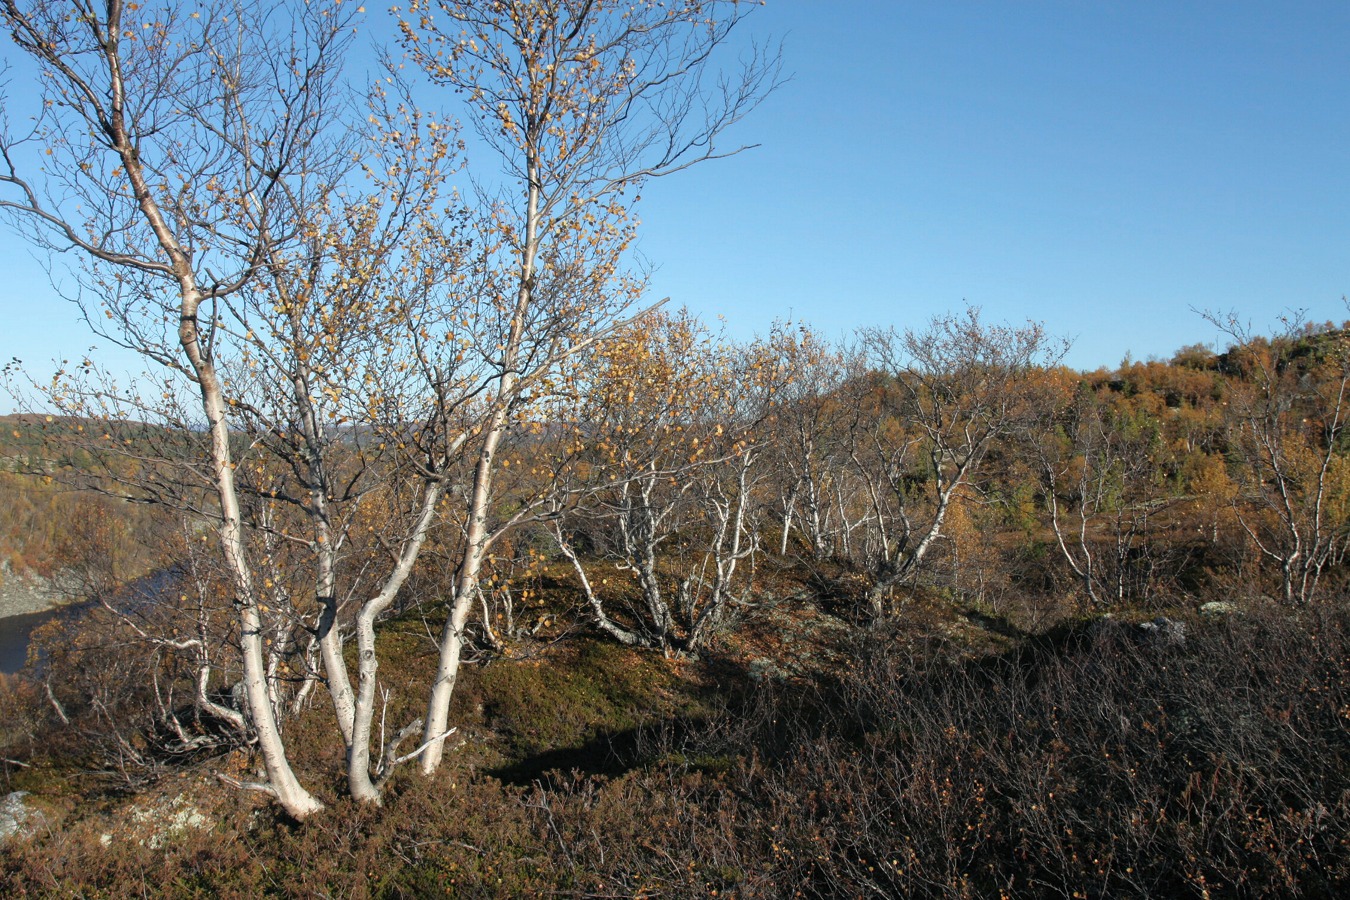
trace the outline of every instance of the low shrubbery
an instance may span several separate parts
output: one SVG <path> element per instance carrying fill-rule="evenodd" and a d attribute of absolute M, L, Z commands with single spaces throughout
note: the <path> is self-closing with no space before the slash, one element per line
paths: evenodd
<path fill-rule="evenodd" d="M 736 788 L 745 798 L 745 818 L 774 873 L 765 882 L 817 896 L 853 896 L 868 889 L 887 896 L 1339 896 L 1350 882 L 1350 645 L 1343 613 L 1294 621 L 1272 617 L 1197 628 L 1178 645 L 1109 620 L 1025 645 L 1005 656 L 967 662 L 926 664 L 878 643 L 857 675 L 840 684 L 826 726 L 811 734 L 797 731 L 789 745 L 768 743 L 779 761 L 756 772 L 739 769 Z"/>
<path fill-rule="evenodd" d="M 1191 621 L 1184 636 L 1101 619 L 1023 640 L 1001 655 L 972 656 L 940 638 L 873 632 L 861 636 L 855 666 L 828 682 L 754 682 L 725 660 L 704 659 L 700 688 L 658 658 L 586 640 L 563 664 L 498 662 L 477 673 L 468 693 L 484 706 L 474 742 L 493 741 L 507 781 L 485 774 L 471 752 L 435 779 L 401 778 L 382 809 L 349 809 L 295 826 L 251 807 L 247 795 L 226 795 L 214 831 L 188 834 L 160 851 L 124 839 L 102 846 L 96 817 L 4 849 L 0 891 L 12 896 L 161 894 L 171 896 L 650 896 L 654 897 L 1059 896 L 1335 897 L 1350 886 L 1350 620 L 1344 611 L 1258 612 L 1218 622 Z"/>

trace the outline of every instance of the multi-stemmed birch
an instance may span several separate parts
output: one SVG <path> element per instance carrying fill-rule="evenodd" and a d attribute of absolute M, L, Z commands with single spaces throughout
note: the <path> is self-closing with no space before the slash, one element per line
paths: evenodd
<path fill-rule="evenodd" d="M 669 652 L 697 650 L 711 636 L 749 587 L 753 555 L 760 550 L 760 511 L 778 397 L 790 370 L 777 355 L 780 340 L 737 344 L 719 338 L 686 312 L 671 314 L 661 312 L 620 333 L 596 353 L 580 391 L 582 401 L 572 439 L 579 452 L 559 492 L 551 527 L 555 543 L 575 574 L 594 626 L 617 641 Z M 633 587 L 614 599 L 597 589 L 593 573 L 611 567 L 630 573 Z M 596 561 L 584 561 L 574 545 L 583 534 Z"/>
<path fill-rule="evenodd" d="M 1158 488 L 1160 479 L 1155 462 L 1159 433 L 1131 416 L 1128 406 L 1109 396 L 1098 396 L 1082 386 L 1051 385 L 1044 411 L 1027 419 L 1026 432 L 1030 462 L 1039 475 L 1048 521 L 1061 556 L 1081 585 L 1085 599 L 1091 604 L 1124 603 L 1131 589 L 1133 561 L 1149 561 L 1141 543 L 1149 539 L 1150 519 L 1167 503 Z"/>
<path fill-rule="evenodd" d="M 40 70 L 42 97 L 29 131 L 4 130 L 1 204 L 39 244 L 83 257 L 80 301 L 97 334 L 142 356 L 161 375 L 119 386 L 90 363 L 57 376 L 47 400 L 66 413 L 147 420 L 183 436 L 166 444 L 187 451 L 167 492 L 146 484 L 147 499 L 170 500 L 215 522 L 236 610 L 248 719 L 267 770 L 266 789 L 297 817 L 321 808 L 290 769 L 278 714 L 279 651 L 306 630 L 331 693 L 348 759 L 348 787 L 359 800 L 375 800 L 396 759 L 393 740 L 372 764 L 370 748 L 378 690 L 374 627 L 412 570 L 449 493 L 457 497 L 446 518 L 460 530 L 454 587 L 424 728 L 423 769 L 436 769 L 447 733 L 448 705 L 482 565 L 493 541 L 543 503 L 542 493 L 507 516 L 490 516 L 498 452 L 538 399 L 554 390 L 572 358 L 639 313 L 643 283 L 623 266 L 634 231 L 626 197 L 646 179 L 729 153 L 715 139 L 774 86 L 775 60 L 756 55 L 734 81 L 705 78 L 712 53 L 746 13 L 745 6 L 714 0 L 667 9 L 659 4 L 445 3 L 436 18 L 415 7 L 404 26 L 406 45 L 435 81 L 461 90 L 482 143 L 504 163 L 504 187 L 476 190 L 477 211 L 461 220 L 472 238 L 460 238 L 445 179 L 454 136 L 418 112 L 392 72 L 368 111 L 342 83 L 341 64 L 359 9 L 323 4 L 229 4 L 192 11 L 113 1 L 105 6 L 5 3 L 6 29 Z M 372 497 L 400 513 L 359 552 L 352 526 Z M 341 653 L 344 628 L 356 632 L 358 678 L 353 686 Z M 354 561 L 376 543 L 390 562 L 387 569 Z M 306 576 L 278 561 L 301 556 Z"/>
<path fill-rule="evenodd" d="M 263 4 L 223 4 L 192 11 L 111 0 L 106 5 L 6 2 L 3 21 L 11 38 L 37 68 L 40 99 L 26 133 L 3 129 L 2 205 L 30 235 L 52 250 L 75 250 L 85 262 L 81 284 L 95 298 L 86 314 L 98 332 L 165 370 L 163 405 L 146 400 L 140 389 L 109 386 L 83 395 L 120 410 L 181 412 L 178 392 L 189 385 L 200 411 L 200 430 L 209 437 L 205 482 L 214 494 L 221 551 L 233 583 L 248 713 L 267 772 L 266 786 L 289 812 L 302 817 L 321 805 L 298 781 L 286 756 L 264 666 L 263 590 L 248 550 L 231 421 L 231 394 L 220 352 L 228 343 L 222 307 L 258 276 L 272 252 L 285 252 L 304 240 L 292 207 L 292 187 L 308 178 L 345 177 L 352 150 L 330 133 L 344 102 L 337 63 L 349 41 L 352 21 L 337 8 L 317 4 L 279 10 Z M 56 383 L 54 400 L 78 401 L 79 393 Z"/>
<path fill-rule="evenodd" d="M 46 399 L 65 414 L 104 419 L 112 435 L 128 417 L 152 423 L 142 440 L 93 445 L 98 453 L 145 454 L 159 444 L 159 458 L 141 460 L 142 482 L 115 486 L 150 502 L 168 503 L 218 525 L 221 553 L 235 602 L 248 720 L 267 768 L 266 788 L 296 817 L 320 808 L 291 772 L 281 734 L 283 667 L 322 661 L 303 681 L 328 685 L 346 752 L 349 788 L 357 799 L 375 800 L 394 763 L 392 741 L 372 767 L 370 747 L 377 697 L 373 623 L 397 595 L 426 539 L 464 432 L 456 425 L 479 382 L 455 362 L 459 324 L 469 313 L 445 299 L 466 243 L 454 228 L 462 218 L 446 181 L 458 151 L 455 131 L 419 112 L 392 68 L 372 90 L 355 91 L 341 80 L 355 19 L 336 4 L 232 4 L 190 12 L 113 2 L 105 9 L 6 5 L 7 28 L 42 70 L 45 100 L 28 135 L 4 134 L 3 206 L 22 221 L 39 223 L 38 240 L 53 250 L 75 249 L 84 255 L 81 306 L 96 332 L 160 368 L 160 374 L 120 385 L 90 363 L 59 373 Z M 359 646 L 355 686 L 342 653 L 343 635 L 353 629 Z M 380 534 L 356 532 L 371 503 L 383 508 Z"/>
<path fill-rule="evenodd" d="M 585 499 L 568 509 L 560 505 L 552 526 L 556 544 L 575 572 L 595 627 L 621 642 L 669 651 L 685 647 L 692 623 L 657 568 L 661 555 L 683 556 L 671 547 L 678 533 L 692 529 L 699 513 L 700 474 L 730 442 L 729 404 L 717 402 L 735 351 L 685 311 L 675 314 L 655 313 L 609 340 L 594 356 L 581 388 L 575 440 L 582 463 L 569 471 L 573 495 Z M 576 530 L 594 533 L 603 562 L 630 572 L 636 582 L 636 596 L 622 598 L 622 616 L 598 593 L 569 533 Z"/>
<path fill-rule="evenodd" d="M 868 360 L 879 375 L 861 395 L 851 441 L 854 466 L 864 483 L 873 512 L 869 524 L 875 541 L 874 582 L 866 597 L 874 616 L 884 615 L 886 597 L 893 587 L 916 572 L 940 538 L 954 503 L 971 487 L 990 448 L 1026 415 L 1028 378 L 1035 369 L 1058 363 L 1068 345 L 1050 338 L 1037 322 L 1020 327 L 986 325 L 972 307 L 960 315 L 936 316 L 925 330 L 873 330 L 863 334 Z"/>
<path fill-rule="evenodd" d="M 359 147 L 360 173 L 339 194 L 296 203 L 294 221 L 306 238 L 293 253 L 281 252 L 270 243 L 258 278 L 223 307 L 236 345 L 234 416 L 258 464 L 241 469 L 253 515 L 249 523 L 265 543 L 299 547 L 308 563 L 278 572 L 273 582 L 297 582 L 313 599 L 305 626 L 317 651 L 347 754 L 349 791 L 357 800 L 376 801 L 396 762 L 397 743 L 413 730 L 407 727 L 371 761 L 371 742 L 378 698 L 375 623 L 397 598 L 427 540 L 464 436 L 455 426 L 460 409 L 473 401 L 474 373 L 454 364 L 453 338 L 465 310 L 445 301 L 444 291 L 460 273 L 459 262 L 468 245 L 455 228 L 463 218 L 444 183 L 458 144 L 453 130 L 419 112 L 392 75 L 372 92 L 366 117 L 376 133 Z M 350 629 L 357 643 L 355 686 L 343 654 L 344 636 Z M 378 513 L 378 532 L 368 519 Z"/>
<path fill-rule="evenodd" d="M 479 141 L 502 165 L 500 189 L 482 188 L 483 231 L 498 239 L 480 280 L 483 314 L 500 324 L 496 340 L 475 349 L 497 374 L 482 398 L 487 410 L 476 436 L 477 460 L 463 515 L 464 535 L 454 591 L 441 639 L 440 660 L 428 703 L 421 766 L 428 774 L 439 767 L 468 619 L 473 609 L 486 550 L 499 530 L 488 521 L 498 450 L 533 391 L 544 392 L 569 354 L 638 310 L 641 285 L 624 275 L 621 265 L 633 229 L 628 209 L 643 182 L 741 149 L 719 145 L 720 135 L 752 108 L 777 82 L 776 58 L 755 53 L 735 78 L 714 75 L 712 58 L 750 8 L 727 0 L 704 0 L 675 4 L 605 0 L 494 0 L 488 3 L 416 0 L 401 14 L 404 45 L 433 80 L 463 96 Z"/>
<path fill-rule="evenodd" d="M 1272 340 L 1257 338 L 1234 316 L 1208 315 L 1210 321 L 1239 342 L 1227 352 L 1228 363 L 1246 377 L 1231 390 L 1227 403 L 1231 443 L 1240 462 L 1236 476 L 1243 493 L 1233 500 L 1239 523 L 1261 558 L 1279 566 L 1281 599 L 1288 604 L 1309 604 L 1315 599 L 1326 568 L 1342 559 L 1350 543 L 1350 461 L 1343 446 L 1350 415 L 1350 348 L 1344 331 L 1323 333 L 1303 329 L 1301 321 L 1286 322 L 1284 332 Z"/>
<path fill-rule="evenodd" d="M 781 557 L 788 553 L 790 535 L 794 528 L 801 533 L 812 557 L 818 560 L 843 549 L 852 522 L 838 501 L 845 491 L 847 441 L 840 439 L 847 429 L 848 405 L 842 401 L 851 364 L 846 354 L 803 325 L 794 332 L 780 327 L 770 339 L 778 363 L 788 371 L 776 412 L 778 438 L 769 448 L 779 469 L 778 482 L 782 523 L 778 552 Z"/>

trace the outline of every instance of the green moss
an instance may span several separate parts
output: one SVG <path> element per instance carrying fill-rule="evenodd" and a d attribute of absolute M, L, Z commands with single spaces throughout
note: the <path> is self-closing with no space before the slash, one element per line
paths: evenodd
<path fill-rule="evenodd" d="M 669 662 L 658 656 L 587 638 L 570 650 L 576 657 L 570 663 L 498 661 L 482 669 L 477 678 L 489 725 L 501 736 L 507 756 L 516 761 L 567 750 L 579 750 L 666 717 L 696 715 L 702 708 L 696 688 L 673 672 Z M 605 752 L 606 748 L 593 745 L 594 752 Z M 559 765 L 567 761 L 558 756 Z"/>

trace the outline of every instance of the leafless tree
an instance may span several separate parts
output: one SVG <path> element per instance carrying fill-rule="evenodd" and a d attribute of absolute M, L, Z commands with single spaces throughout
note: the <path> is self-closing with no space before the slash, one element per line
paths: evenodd
<path fill-rule="evenodd" d="M 1076 389 L 1067 404 L 1048 403 L 1044 414 L 1028 419 L 1026 434 L 1035 470 L 1039 473 L 1049 524 L 1061 555 L 1080 584 L 1089 603 L 1123 602 L 1149 580 L 1146 573 L 1135 573 L 1152 561 L 1149 544 L 1153 522 L 1171 502 L 1158 485 L 1159 473 L 1155 460 L 1160 436 L 1148 422 L 1132 421 L 1128 410 L 1086 390 Z"/>
<path fill-rule="evenodd" d="M 114 2 L 105 9 L 6 5 L 8 29 L 44 70 L 50 92 L 29 133 L 4 137 L 5 210 L 43 227 L 38 239 L 51 249 L 83 252 L 86 307 L 98 333 L 164 369 L 163 377 L 119 387 L 90 361 L 57 375 L 47 400 L 65 413 L 150 423 L 126 451 L 157 478 L 125 478 L 121 488 L 217 522 L 236 607 L 249 719 L 268 769 L 267 789 L 297 818 L 320 807 L 289 769 L 278 714 L 282 661 L 321 662 L 347 752 L 349 789 L 356 798 L 375 801 L 394 764 L 420 755 L 427 772 L 438 764 L 464 630 L 494 540 L 541 509 L 548 494 L 538 491 L 503 518 L 491 514 L 497 458 L 579 354 L 636 314 L 643 285 L 622 264 L 633 233 L 623 195 L 644 181 L 726 153 L 713 141 L 774 86 L 775 60 L 756 57 L 737 80 L 713 82 L 704 69 L 746 9 L 714 0 L 671 12 L 653 5 L 637 14 L 610 4 L 449 4 L 404 26 L 408 48 L 435 80 L 465 92 L 481 138 L 501 156 L 509 187 L 478 190 L 476 213 L 463 219 L 440 189 L 456 145 L 451 131 L 416 110 L 393 71 L 351 128 L 356 98 L 339 77 L 354 12 L 323 6 L 229 6 L 189 12 Z M 455 581 L 421 748 L 399 757 L 392 742 L 372 764 L 370 746 L 379 685 L 374 628 L 410 575 L 449 494 L 455 496 L 445 523 L 459 533 Z M 348 626 L 358 642 L 354 686 L 340 650 Z M 380 534 L 355 536 L 374 508 L 388 515 Z M 42 168 L 31 147 L 62 157 L 61 166 Z M 311 670 L 298 696 L 317 683 Z"/>
<path fill-rule="evenodd" d="M 497 453 L 523 403 L 579 345 L 598 337 L 638 308 L 641 283 L 625 275 L 621 264 L 633 230 L 627 206 L 645 179 L 667 175 L 740 149 L 722 146 L 718 139 L 776 85 L 777 58 L 756 53 L 735 78 L 714 76 L 714 55 L 750 10 L 746 4 L 714 0 L 677 4 L 607 0 L 508 0 L 490 3 L 418 0 L 402 15 L 404 45 L 435 82 L 459 93 L 468 103 L 475 132 L 501 163 L 504 183 L 498 192 L 484 187 L 479 203 L 487 212 L 478 229 L 497 238 L 485 260 L 480 283 L 482 310 L 500 326 L 495 338 L 477 349 L 497 374 L 483 398 L 488 410 L 476 435 L 477 464 L 465 503 L 463 555 L 441 642 L 440 661 L 428 703 L 421 766 L 428 774 L 438 767 L 467 624 L 477 596 L 479 574 L 494 535 L 503 531 L 488 521 Z"/>
<path fill-rule="evenodd" d="M 560 493 L 551 527 L 558 547 L 574 570 L 596 627 L 623 643 L 671 651 L 696 649 L 711 635 L 743 592 L 752 558 L 761 546 L 760 512 L 777 400 L 788 372 L 773 343 L 734 344 L 719 338 L 690 316 L 656 313 L 603 347 L 584 386 L 576 443 L 582 447 L 566 493 Z M 597 565 L 627 571 L 636 579 L 636 595 L 606 600 L 587 571 Z M 593 560 L 583 560 L 574 547 L 574 534 L 585 535 Z"/>
<path fill-rule="evenodd" d="M 709 420 L 718 418 L 703 407 L 718 376 L 724 348 L 705 327 L 686 312 L 674 315 L 654 313 L 601 346 L 578 387 L 579 408 L 573 415 L 580 464 L 569 472 L 571 504 L 558 504 L 552 530 L 561 553 L 573 565 L 596 627 L 623 643 L 670 650 L 678 639 L 676 617 L 667 586 L 658 569 L 658 560 L 676 533 L 689 526 L 696 515 L 692 472 L 709 459 Z M 638 598 L 627 605 L 622 623 L 595 588 L 568 532 L 588 533 L 594 554 L 632 573 L 638 584 Z"/>
<path fill-rule="evenodd" d="M 1235 385 L 1227 403 L 1232 437 L 1243 461 L 1238 480 L 1243 492 L 1234 504 L 1242 527 L 1262 556 L 1279 566 L 1281 598 L 1288 604 L 1307 604 L 1315 599 L 1323 571 L 1344 553 L 1350 534 L 1350 519 L 1347 515 L 1347 460 L 1341 447 L 1350 409 L 1350 352 L 1344 332 L 1321 333 L 1304 328 L 1298 316 L 1286 321 L 1283 333 L 1271 340 L 1259 338 L 1234 315 L 1210 314 L 1205 317 L 1238 343 L 1227 352 L 1228 364 L 1246 378 Z"/>
<path fill-rule="evenodd" d="M 406 579 L 437 508 L 453 452 L 418 460 L 403 452 L 409 428 L 439 433 L 461 382 L 416 367 L 414 346 L 435 328 L 441 345 L 453 313 L 434 289 L 454 277 L 461 249 L 454 198 L 441 193 L 457 147 L 454 131 L 417 110 L 393 69 L 373 90 L 357 92 L 340 78 L 356 12 L 321 6 L 228 5 L 190 12 L 117 3 L 71 16 L 52 5 L 7 9 L 7 23 L 17 40 L 44 68 L 51 93 L 30 134 L 4 138 L 8 212 L 46 226 L 38 238 L 53 249 L 74 249 L 85 254 L 83 309 L 98 333 L 165 370 L 152 380 L 120 386 L 90 361 L 57 375 L 47 397 L 61 412 L 103 420 L 120 436 L 130 418 L 150 423 L 109 451 L 140 465 L 105 468 L 116 486 L 144 501 L 169 503 L 217 524 L 237 609 L 249 719 L 268 767 L 267 788 L 297 817 L 319 807 L 289 771 L 278 718 L 282 666 L 321 658 L 347 754 L 353 795 L 377 800 L 368 765 L 369 728 L 375 706 L 373 624 Z M 384 508 L 381 534 L 353 539 L 353 525 L 372 502 Z M 27 176 L 24 159 L 35 144 L 69 164 Z M 353 690 L 342 652 L 343 628 L 356 629 L 358 684 Z M 391 397 L 417 395 L 415 418 Z M 340 621 L 341 609 L 355 599 L 356 615 Z"/>
<path fill-rule="evenodd" d="M 944 522 L 962 491 L 971 491 L 981 465 L 994 442 L 1009 433 L 1026 410 L 1028 376 L 1034 369 L 1059 362 L 1067 346 L 1049 337 L 1037 322 L 1020 327 L 984 325 L 977 309 L 970 308 L 963 314 L 936 317 L 924 331 L 870 330 L 862 336 L 875 377 L 859 384 L 864 390 L 853 429 L 851 458 L 866 487 L 872 515 L 868 525 L 875 539 L 874 582 L 866 598 L 875 616 L 884 614 L 886 596 L 895 585 L 916 572 L 943 533 Z"/>
<path fill-rule="evenodd" d="M 350 169 L 350 147 L 333 127 L 347 100 L 339 78 L 339 60 L 351 36 L 351 15 L 317 6 L 213 5 L 194 11 L 113 1 L 103 6 L 8 2 L 4 13 L 7 32 L 40 70 L 40 98 L 29 130 L 16 134 L 7 122 L 0 144 L 4 209 L 44 246 L 79 253 L 86 264 L 81 281 L 108 318 L 87 315 L 101 334 L 166 370 L 159 401 L 138 389 L 81 391 L 58 377 L 51 400 L 78 408 L 90 399 L 107 408 L 187 421 L 179 384 L 192 387 L 210 448 L 200 469 L 217 503 L 212 511 L 233 582 L 249 714 L 267 770 L 267 787 L 292 814 L 303 817 L 321 806 L 295 777 L 287 760 L 267 683 L 261 587 L 248 552 L 231 420 L 232 396 L 219 352 L 228 328 L 225 306 L 255 280 L 273 254 L 290 252 L 307 238 L 296 218 L 295 195 L 311 196 L 319 179 L 335 192 Z"/>
<path fill-rule="evenodd" d="M 777 329 L 771 339 L 778 362 L 788 370 L 775 414 L 777 440 L 767 449 L 781 469 L 777 478 L 782 524 L 778 553 L 786 556 L 792 530 L 797 527 L 815 560 L 838 552 L 848 525 L 840 518 L 837 500 L 843 479 L 849 478 L 846 439 L 849 409 L 844 397 L 850 362 L 841 349 L 835 347 L 807 327 Z"/>

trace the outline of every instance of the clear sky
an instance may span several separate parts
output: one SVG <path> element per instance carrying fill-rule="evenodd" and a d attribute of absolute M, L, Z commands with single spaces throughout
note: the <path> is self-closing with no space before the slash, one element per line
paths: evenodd
<path fill-rule="evenodd" d="M 736 133 L 761 148 L 647 188 L 642 248 L 659 267 L 653 288 L 706 314 L 724 313 L 733 332 L 750 331 L 787 312 L 833 334 L 872 324 L 917 325 L 968 300 L 997 320 L 1035 319 L 1076 342 L 1068 362 L 1079 368 L 1116 365 L 1125 354 L 1168 357 L 1182 345 L 1217 337 L 1190 308 L 1236 310 L 1264 331 L 1291 307 L 1320 320 L 1350 318 L 1340 299 L 1350 292 L 1350 2 L 1086 2 L 1082 0 L 826 2 L 770 0 L 754 28 L 783 36 L 791 81 Z"/>
<path fill-rule="evenodd" d="M 1169 357 L 1180 346 L 1217 337 L 1191 308 L 1237 311 L 1264 332 L 1289 310 L 1306 310 L 1313 320 L 1350 318 L 1341 300 L 1350 284 L 1350 3 L 1141 0 L 924 0 L 772 0 L 747 23 L 746 37 L 781 39 L 789 82 L 731 135 L 761 147 L 649 185 L 643 192 L 640 248 L 655 267 L 653 289 L 746 337 L 789 315 L 837 337 L 863 325 L 920 325 L 931 315 L 975 303 L 994 321 L 1038 320 L 1075 343 L 1067 362 L 1080 369 L 1117 365 L 1124 355 Z M 0 240 L 0 361 L 19 356 L 39 370 L 52 358 L 82 355 L 93 342 L 72 308 L 58 299 L 23 241 L 7 233 Z"/>

